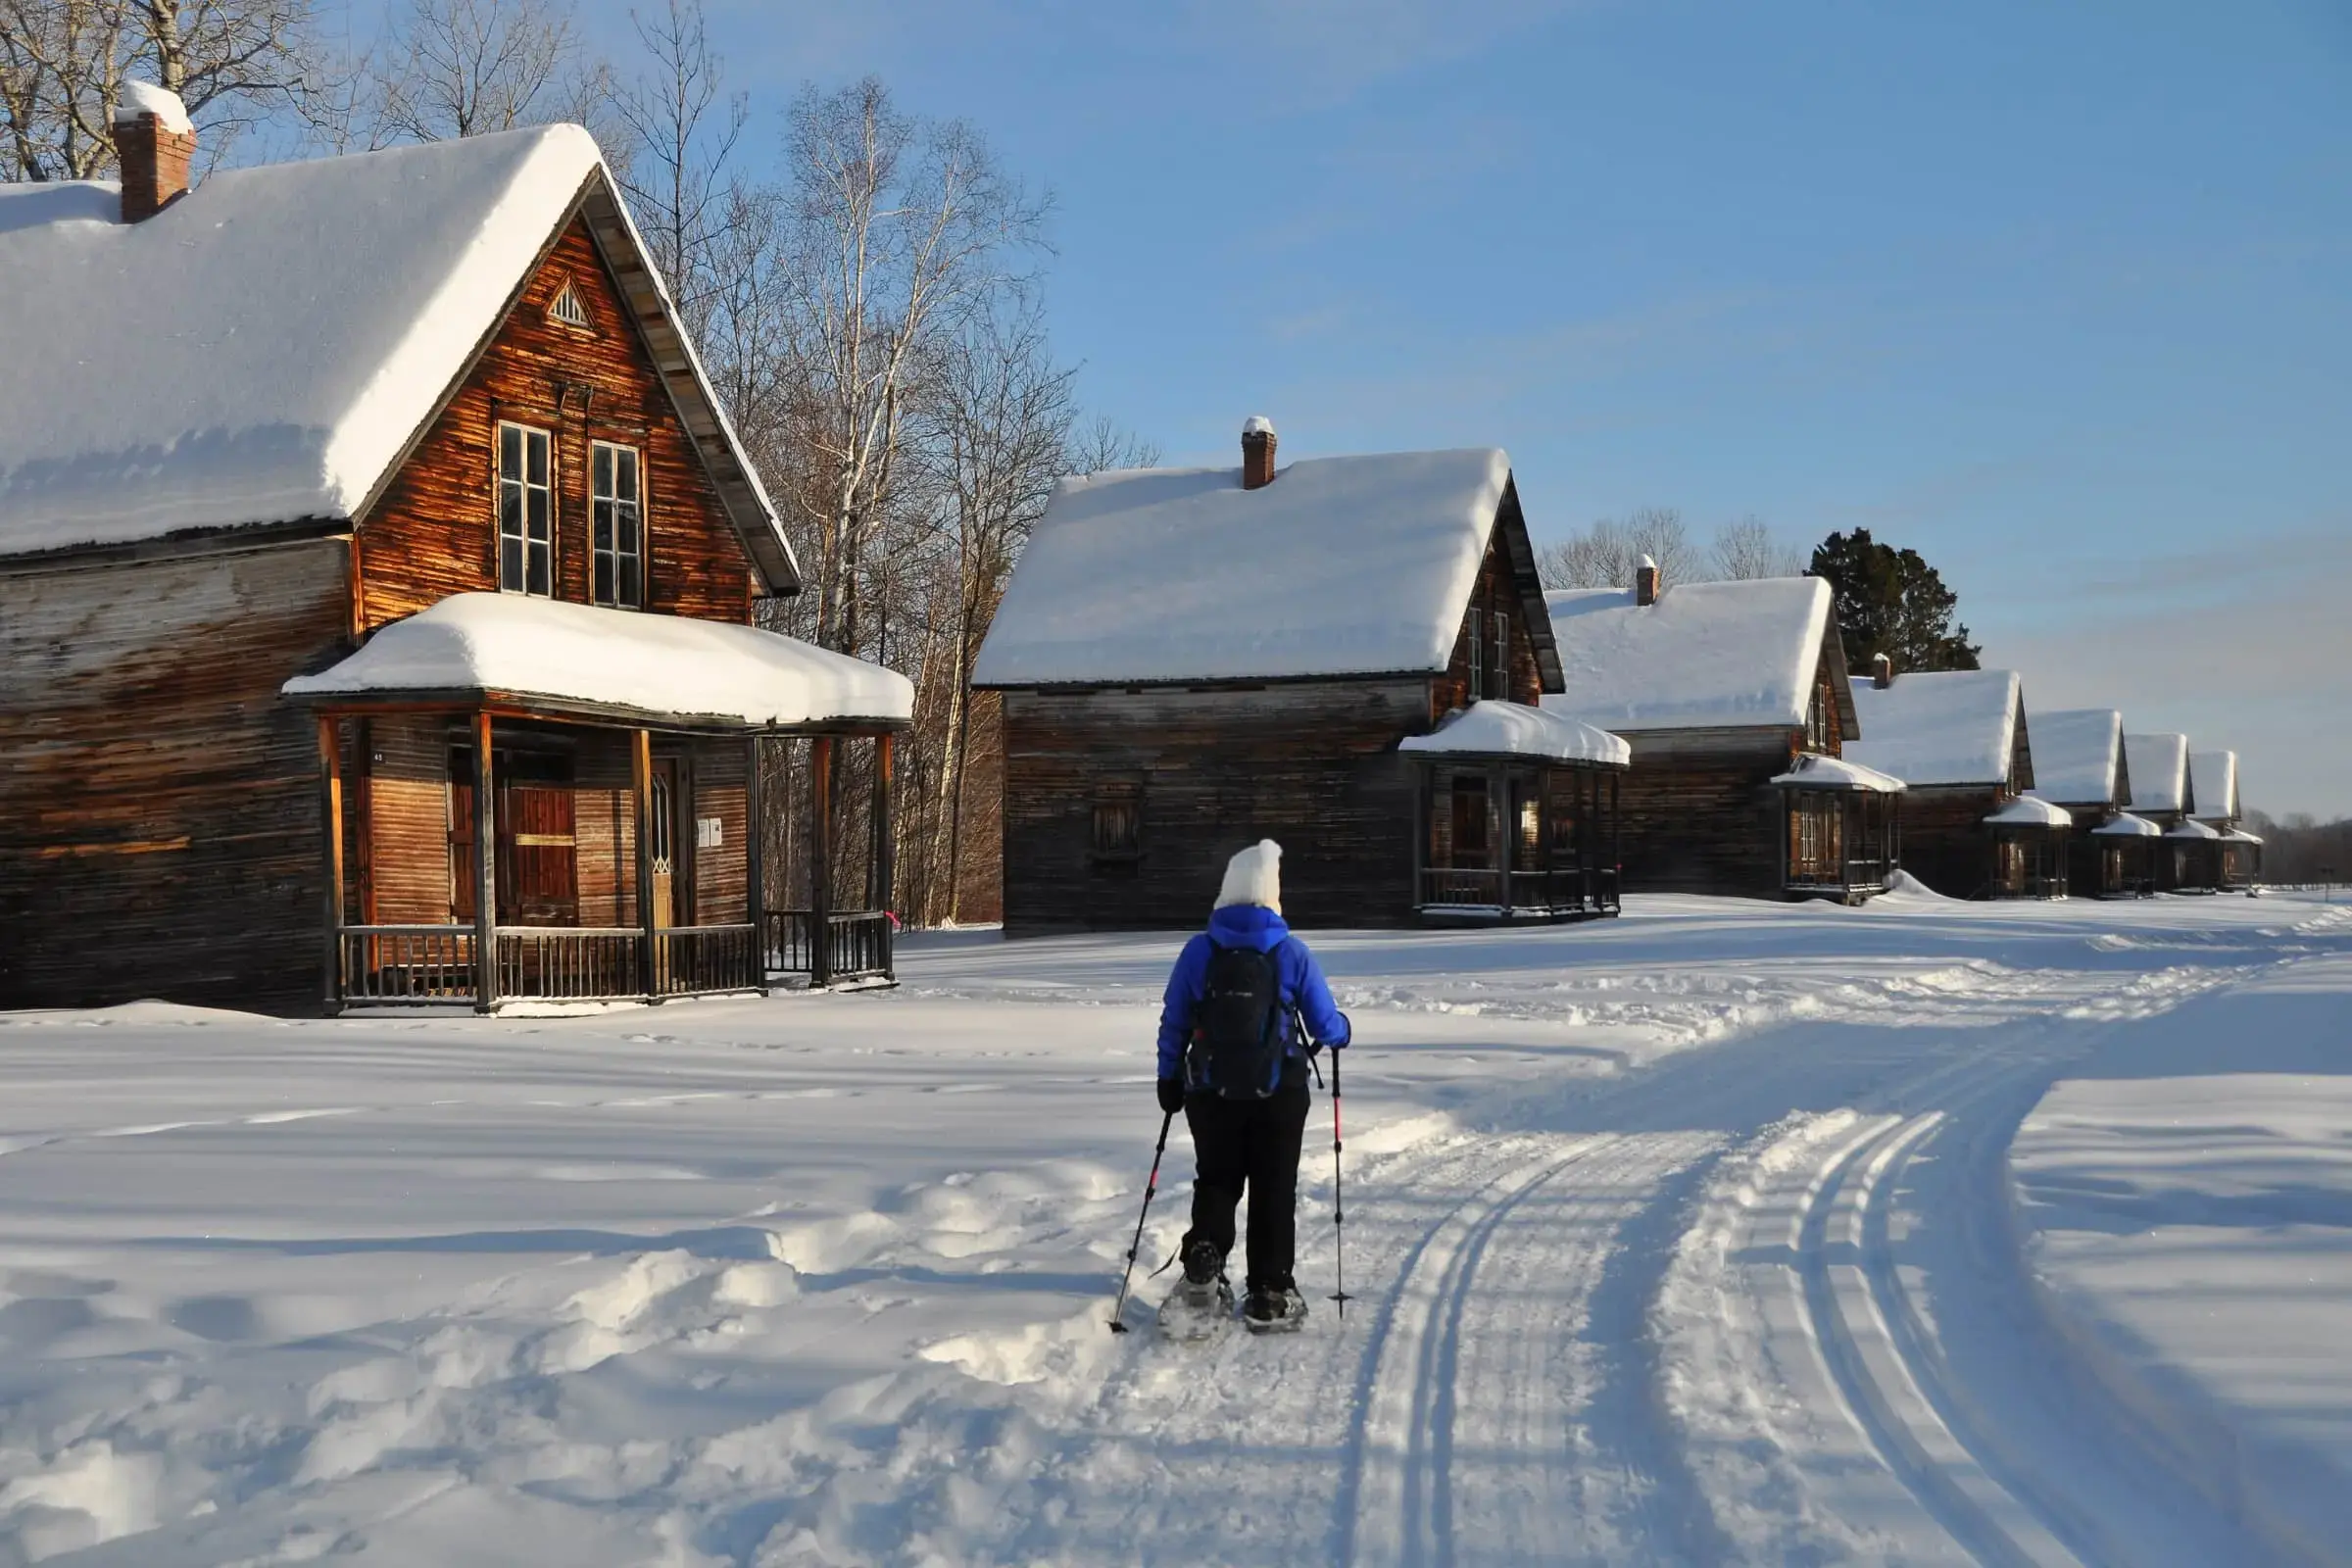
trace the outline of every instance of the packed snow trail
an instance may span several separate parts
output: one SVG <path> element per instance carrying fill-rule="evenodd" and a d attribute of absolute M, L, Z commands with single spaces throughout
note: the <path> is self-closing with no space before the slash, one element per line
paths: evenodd
<path fill-rule="evenodd" d="M 1301 1172 L 1301 1280 L 1315 1312 L 1302 1335 L 1181 1346 L 1103 1328 L 1151 1155 L 1149 1019 L 1175 944 L 1164 937 L 915 944 L 899 995 L 695 1005 L 524 1024 L 417 1019 L 290 1025 L 163 1008 L 0 1022 L 0 1563 L 275 1564 L 335 1553 L 372 1564 L 1260 1563 L 2263 1562 L 2235 1525 L 2145 1456 L 2140 1435 L 2029 1309 L 2002 1167 L 2017 1121 L 2066 1066 L 2191 996 L 2223 1018 L 2237 981 L 2347 944 L 2352 926 L 2234 900 L 1998 908 L 1894 899 L 1867 910 L 1639 900 L 1627 920 L 1571 930 L 1316 939 L 1364 1043 L 1348 1057 L 1348 1318 L 1332 1315 L 1328 1150 Z M 1184 1228 L 1191 1158 L 1175 1139 L 1138 1280 Z M 1143 1328 L 1166 1275 L 1128 1306 Z"/>

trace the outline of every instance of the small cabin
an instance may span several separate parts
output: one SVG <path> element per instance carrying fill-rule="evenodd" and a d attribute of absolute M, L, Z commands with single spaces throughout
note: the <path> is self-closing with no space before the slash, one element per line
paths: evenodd
<path fill-rule="evenodd" d="M 2187 736 L 2178 733 L 2126 733 L 2125 746 L 2132 792 L 2132 813 L 2156 829 L 2150 849 L 2152 892 L 2169 892 L 2196 886 L 2200 878 L 2203 853 L 2198 847 L 2219 836 L 2194 821 L 2194 790 L 2188 767 L 2189 746 Z"/>
<path fill-rule="evenodd" d="M 1902 867 L 1937 894 L 1962 899 L 2046 898 L 2067 896 L 2071 813 L 2063 807 L 2029 793 L 2035 785 L 2035 763 L 2019 674 L 2005 670 L 1960 670 L 1897 673 L 1882 654 L 1869 680 L 1856 683 L 1853 700 L 1866 737 L 1846 747 L 1846 758 L 1904 781 Z"/>
<path fill-rule="evenodd" d="M 1557 589 L 1545 595 L 1566 691 L 1544 697 L 1544 707 L 1624 738 L 1631 754 L 1619 804 L 1623 873 L 1629 890 L 1768 897 L 1832 897 L 1855 903 L 1883 890 L 1897 866 L 1902 828 L 1901 781 L 1844 759 L 1844 747 L 1860 733 L 1829 583 L 1814 577 L 1666 585 L 1645 560 L 1632 589 Z"/>
<path fill-rule="evenodd" d="M 1206 914 L 1229 855 L 1262 836 L 1282 842 L 1285 912 L 1298 922 L 1326 925 L 1577 920 L 1617 911 L 1615 790 L 1626 761 L 1621 741 L 1539 706 L 1564 687 L 1508 456 L 1490 448 L 1276 461 L 1277 434 L 1261 416 L 1244 425 L 1240 467 L 1126 470 L 1064 479 L 1035 528 L 974 665 L 973 686 L 1004 693 L 1004 913 L 1008 934 L 1189 925 Z"/>
<path fill-rule="evenodd" d="M 2212 840 L 2188 844 L 2190 879 L 2215 891 L 2239 891 L 2260 881 L 2262 838 L 2242 829 L 2238 758 L 2232 750 L 2191 751 L 2188 763 L 2192 794 L 2198 806 L 2191 820 L 2216 835 Z"/>
<path fill-rule="evenodd" d="M 2073 819 L 2068 841 L 2068 885 L 2071 896 L 2109 898 L 2145 896 L 2154 888 L 2154 842 L 2163 831 L 2153 823 L 2131 812 L 2132 798 L 2121 711 L 2107 708 L 2037 712 L 2033 718 L 2035 779 L 2030 795 L 2065 809 Z"/>
<path fill-rule="evenodd" d="M 144 112 L 120 124 L 124 182 L 0 187 L 0 337 L 43 372 L 0 378 L 0 1006 L 99 1004 L 145 997 L 297 1013 L 375 1005 L 541 1004 L 764 989 L 773 973 L 888 975 L 888 837 L 858 871 L 835 867 L 824 790 L 840 748 L 872 748 L 874 788 L 887 795 L 891 737 L 909 720 L 912 689 L 898 674 L 758 628 L 760 601 L 800 591 L 799 566 L 586 131 L 567 125 L 217 173 L 188 189 L 194 139 L 180 117 Z M 761 755 L 780 736 L 819 756 L 811 816 L 789 834 Z M 799 843 L 801 904 L 779 909 L 774 849 Z"/>

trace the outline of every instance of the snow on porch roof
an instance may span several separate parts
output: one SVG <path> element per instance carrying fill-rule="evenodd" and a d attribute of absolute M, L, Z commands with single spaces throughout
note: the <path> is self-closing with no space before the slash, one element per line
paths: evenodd
<path fill-rule="evenodd" d="M 1985 823 L 1996 826 L 2031 826 L 2050 828 L 2064 828 L 2072 826 L 2073 814 L 2063 808 L 2032 796 L 2021 796 L 1984 818 Z"/>
<path fill-rule="evenodd" d="M 1890 794 L 1903 792 L 1907 787 L 1902 780 L 1852 761 L 1818 754 L 1800 755 L 1788 772 L 1774 776 L 1768 783 L 1782 788 L 1830 790 Z"/>
<path fill-rule="evenodd" d="M 1286 466 L 1270 484 L 1245 491 L 1239 467 L 1121 470 L 1063 479 L 1035 528 L 974 666 L 973 683 L 981 687 L 1264 679 L 1444 671 L 1510 478 L 1508 456 L 1489 448 L 1300 460 Z"/>
<path fill-rule="evenodd" d="M 1407 737 L 1397 745 L 1401 753 L 1490 757 L 1514 757 L 1623 766 L 1630 761 L 1630 746 L 1619 737 L 1543 709 L 1502 701 L 1483 701 L 1452 712 L 1430 734 Z"/>
<path fill-rule="evenodd" d="M 1615 731 L 1770 725 L 1799 728 L 1805 721 L 1832 609 L 1832 590 L 1823 578 L 1797 577 L 1732 582 L 1701 582 L 1668 586 L 1652 606 L 1639 606 L 1631 589 L 1558 589 L 1545 595 L 1565 682 L 1565 694 L 1544 697 L 1544 707 Z"/>
<path fill-rule="evenodd" d="M 1854 682 L 1853 695 L 1863 737 L 1844 746 L 1844 755 L 1861 763 L 1899 777 L 1913 787 L 1997 784 L 2009 778 L 2023 683 L 2015 672 L 2004 670 L 1952 670 L 1897 674 L 1886 688 L 1864 679 Z"/>
<path fill-rule="evenodd" d="M 2091 830 L 2093 836 L 2112 837 L 2154 838 L 2163 836 L 2163 829 L 2155 822 L 2128 811 L 2122 811 L 2106 822 Z"/>
<path fill-rule="evenodd" d="M 2030 721 L 2035 786 L 2032 793 L 2044 800 L 2081 805 L 2103 805 L 2113 802 L 2123 750 L 2121 712 L 2115 710 L 2093 709 L 2033 712 Z"/>
<path fill-rule="evenodd" d="M 321 673 L 290 679 L 281 689 L 288 696 L 318 701 L 449 694 L 497 695 L 561 707 L 620 712 L 645 718 L 757 728 L 854 722 L 895 727 L 911 718 L 911 683 L 894 670 L 746 625 L 577 605 L 514 595 L 459 594 L 377 631 L 360 650 Z"/>
<path fill-rule="evenodd" d="M 473 356 L 582 195 L 601 246 L 636 244 L 592 136 L 577 125 L 555 125 L 374 152 L 222 171 L 145 221 L 123 224 L 114 184 L 0 186 L 0 337 L 12 372 L 0 378 L 0 555 L 138 542 L 189 530 L 353 517 L 365 507 Z M 739 531 L 771 580 L 798 578 L 770 507 L 688 345 L 674 339 L 658 282 L 613 262 Z"/>

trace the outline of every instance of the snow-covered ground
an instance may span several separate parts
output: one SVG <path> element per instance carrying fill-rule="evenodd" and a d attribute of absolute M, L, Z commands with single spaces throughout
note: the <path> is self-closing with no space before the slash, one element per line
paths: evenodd
<path fill-rule="evenodd" d="M 1316 936 L 1360 1044 L 1348 1056 L 1348 1318 L 1334 1319 L 1329 1134 L 1310 1132 L 1300 1274 L 1318 1314 L 1303 1336 L 1185 1348 L 1103 1326 L 1152 1152 L 1151 1028 L 1176 935 L 1005 944 L 982 932 L 909 942 L 899 992 L 693 1004 L 544 1021 L 404 1017 L 291 1023 L 160 1006 L 0 1018 L 0 1559 L 106 1564 L 372 1564 L 1524 1563 L 1725 1560 L 2252 1562 L 2274 1554 L 2238 1494 L 2180 1486 L 2177 1465 L 2067 1304 L 2136 1298 L 2181 1333 L 2132 1341 L 2214 1390 L 2207 1409 L 2339 1457 L 2352 1382 L 2327 1353 L 2317 1305 L 2238 1383 L 2198 1371 L 2193 1315 L 2163 1299 L 2164 1261 L 2124 1242 L 2191 1223 L 2197 1267 L 2291 1269 L 2342 1219 L 2343 1108 L 2305 1095 L 2228 1104 L 2241 1077 L 2183 1091 L 2243 1152 L 2233 1181 L 2275 1158 L 2259 1209 L 2178 1214 L 2147 1085 L 2111 1066 L 2175 1025 L 2277 1045 L 2287 1012 L 2343 1016 L 2352 913 L 2278 898 L 1988 907 L 1898 895 L 1859 910 L 1651 898 L 1615 922 L 1546 931 Z M 2022 1265 L 2006 1158 L 2021 1118 L 2063 1077 L 2020 1159 L 2048 1288 Z M 1143 1250 L 1154 1266 L 1182 1229 L 1190 1153 L 1179 1129 Z M 2103 1169 L 2137 1171 L 2138 1215 Z M 1144 1329 L 1166 1275 L 1128 1308 Z"/>

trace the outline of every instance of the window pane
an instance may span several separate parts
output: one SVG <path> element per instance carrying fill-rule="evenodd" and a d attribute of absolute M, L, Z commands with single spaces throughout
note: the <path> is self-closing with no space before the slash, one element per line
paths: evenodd
<path fill-rule="evenodd" d="M 549 537 L 549 511 L 550 493 L 544 488 L 531 488 L 528 492 L 528 536 L 534 541 L 546 541 Z"/>
<path fill-rule="evenodd" d="M 640 551 L 640 537 L 637 512 L 632 508 L 622 508 L 618 514 L 618 547 L 623 553 L 634 556 Z"/>
<path fill-rule="evenodd" d="M 612 510 L 611 502 L 599 500 L 593 504 L 593 547 L 600 552 L 612 550 L 613 542 Z"/>
<path fill-rule="evenodd" d="M 510 536 L 503 541 L 501 555 L 501 584 L 512 589 L 523 586 L 522 546 L 520 540 Z"/>
<path fill-rule="evenodd" d="M 642 604 L 642 575 L 640 561 L 633 556 L 623 558 L 620 563 L 619 572 L 620 578 L 617 603 L 634 607 Z"/>
<path fill-rule="evenodd" d="M 639 455 L 634 449 L 620 451 L 617 494 L 621 499 L 632 502 L 638 500 L 638 476 Z"/>
<path fill-rule="evenodd" d="M 522 432 L 516 426 L 507 425 L 500 428 L 500 471 L 503 478 L 518 478 L 522 475 L 521 443 Z"/>
<path fill-rule="evenodd" d="M 550 446 L 549 437 L 545 432 L 531 431 L 528 439 L 529 480 L 535 486 L 545 486 L 548 481 L 549 450 Z"/>
<path fill-rule="evenodd" d="M 600 554 L 595 558 L 593 597 L 597 603 L 610 603 L 613 601 L 613 564 L 612 557 L 607 554 Z"/>
<path fill-rule="evenodd" d="M 529 580 L 527 590 L 531 594 L 545 596 L 551 593 L 550 552 L 544 544 L 534 543 L 529 546 Z"/>
<path fill-rule="evenodd" d="M 599 442 L 593 449 L 593 464 L 592 494 L 597 497 L 607 497 L 612 494 L 612 472 L 613 449 Z"/>
<path fill-rule="evenodd" d="M 500 486 L 500 532 L 506 537 L 519 537 L 522 532 L 522 490 L 520 486 L 502 482 Z"/>

